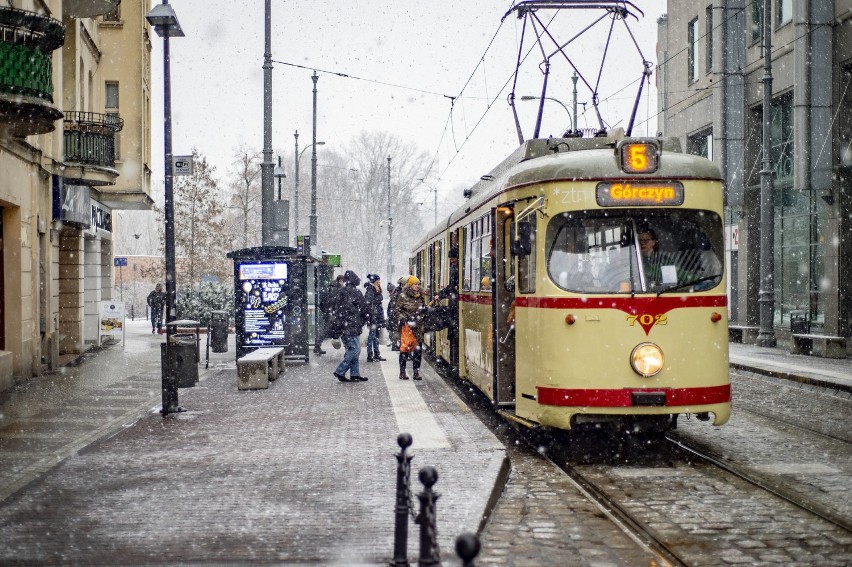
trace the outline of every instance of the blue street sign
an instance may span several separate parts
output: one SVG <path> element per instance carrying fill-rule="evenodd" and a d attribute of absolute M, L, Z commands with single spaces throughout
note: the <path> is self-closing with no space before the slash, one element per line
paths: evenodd
<path fill-rule="evenodd" d="M 127 258 L 125 257 L 115 257 L 114 260 L 114 266 L 117 267 L 122 267 L 127 266 Z"/>

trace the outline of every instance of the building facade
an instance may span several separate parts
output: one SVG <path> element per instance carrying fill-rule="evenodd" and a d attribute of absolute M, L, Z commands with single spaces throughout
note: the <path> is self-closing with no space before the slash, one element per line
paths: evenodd
<path fill-rule="evenodd" d="M 771 29 L 771 160 L 774 189 L 774 324 L 779 342 L 789 341 L 791 319 L 805 318 L 813 332 L 852 337 L 852 100 L 852 0 L 710 0 L 703 2 L 668 0 L 666 15 L 658 19 L 658 132 L 679 138 L 687 152 L 707 156 L 721 167 L 725 188 L 729 302 L 731 321 L 752 326 L 759 325 L 760 257 L 760 202 L 764 84 L 763 17 L 767 11 Z"/>
<path fill-rule="evenodd" d="M 60 356 L 80 354 L 100 341 L 99 302 L 112 299 L 114 275 L 112 241 L 114 209 L 150 208 L 150 43 L 145 0 L 0 0 L 0 233 L 2 245 L 0 273 L 0 391 L 40 373 L 58 368 Z"/>

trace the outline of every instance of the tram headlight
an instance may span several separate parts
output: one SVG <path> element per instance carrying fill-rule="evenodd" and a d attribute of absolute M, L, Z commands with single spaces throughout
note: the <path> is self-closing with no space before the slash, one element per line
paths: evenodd
<path fill-rule="evenodd" d="M 648 377 L 653 376 L 660 372 L 664 365 L 664 356 L 662 351 L 656 344 L 650 343 L 641 343 L 634 348 L 630 357 L 631 366 L 636 373 L 642 376 Z"/>

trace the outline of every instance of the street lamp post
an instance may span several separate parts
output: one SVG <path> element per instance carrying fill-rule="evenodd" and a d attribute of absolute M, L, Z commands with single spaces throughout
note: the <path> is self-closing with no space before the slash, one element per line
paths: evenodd
<path fill-rule="evenodd" d="M 146 14 L 146 19 L 158 35 L 163 38 L 164 108 L 164 156 L 165 160 L 164 189 L 165 196 L 164 207 L 165 224 L 164 228 L 165 244 L 166 298 L 166 328 L 165 357 L 166 368 L 162 372 L 162 415 L 183 411 L 178 402 L 177 380 L 171 364 L 170 348 L 171 336 L 174 330 L 168 323 L 176 317 L 175 310 L 176 288 L 174 214 L 173 189 L 172 138 L 170 75 L 170 60 L 169 37 L 185 37 L 172 7 L 168 4 L 168 0 L 163 0 L 162 4 L 156 6 Z"/>
<path fill-rule="evenodd" d="M 577 92 L 577 82 L 579 77 L 578 77 L 576 70 L 571 78 L 573 83 L 573 118 L 572 122 L 574 132 L 579 132 L 578 122 L 577 107 L 578 102 L 577 99 L 578 90 Z"/>
<path fill-rule="evenodd" d="M 299 166 L 301 158 L 305 151 L 313 146 L 306 146 L 300 153 L 298 149 L 298 131 L 294 133 L 295 139 L 295 148 L 294 185 L 294 238 L 298 238 L 299 232 L 299 193 L 300 175 L 299 177 L 300 166 Z M 318 141 L 313 145 L 325 145 L 325 141 Z"/>
<path fill-rule="evenodd" d="M 392 281 L 393 263 L 393 252 L 392 237 L 393 233 L 392 224 L 393 219 L 391 212 L 391 186 L 390 182 L 391 168 L 391 156 L 387 156 L 387 162 L 388 166 L 387 171 L 387 186 L 388 200 L 387 204 L 388 224 L 388 248 L 387 271 L 387 277 L 388 281 Z"/>
<path fill-rule="evenodd" d="M 313 110 L 312 151 L 312 172 L 311 199 L 310 230 L 311 248 L 316 247 L 320 250 L 318 246 L 317 227 L 316 192 L 317 156 L 316 152 L 317 138 L 316 140 L 317 130 L 316 126 L 317 120 L 317 90 L 316 86 L 318 78 L 315 70 L 311 77 L 313 84 Z"/>
<path fill-rule="evenodd" d="M 278 155 L 278 163 L 273 172 L 273 177 L 278 181 L 278 191 L 275 210 L 277 212 L 274 225 L 275 245 L 286 245 L 289 241 L 289 207 L 287 201 L 282 200 L 282 180 L 286 177 L 286 173 L 282 165 L 282 158 Z M 280 232 L 278 232 L 279 224 L 282 225 Z"/>
<path fill-rule="evenodd" d="M 273 244 L 273 217 L 272 204 L 274 193 L 272 176 L 274 164 L 272 160 L 272 70 L 271 47 L 271 0 L 265 0 L 265 47 L 263 69 L 263 101 L 263 135 L 264 141 L 263 152 L 263 159 L 261 166 L 261 240 L 262 246 L 269 246 Z"/>
<path fill-rule="evenodd" d="M 528 95 L 524 95 L 519 98 L 523 101 L 542 100 L 549 100 L 555 102 L 561 106 L 562 106 L 568 115 L 569 120 L 571 123 L 571 127 L 566 131 L 570 132 L 575 129 L 575 120 L 572 116 L 570 111 L 564 103 L 557 99 L 552 97 L 541 97 Z M 576 90 L 575 92 L 575 101 L 576 99 Z M 575 116 L 576 114 L 576 105 L 575 107 Z"/>
<path fill-rule="evenodd" d="M 429 188 L 430 188 L 434 195 L 434 225 L 437 226 L 438 217 L 437 216 L 437 208 L 438 210 L 437 201 L 437 187 L 433 187 L 429 185 L 425 182 L 425 178 L 419 178 L 418 180 Z"/>

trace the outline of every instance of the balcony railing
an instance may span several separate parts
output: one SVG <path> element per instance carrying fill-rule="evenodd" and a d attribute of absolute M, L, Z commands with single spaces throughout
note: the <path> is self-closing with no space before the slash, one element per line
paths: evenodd
<path fill-rule="evenodd" d="M 115 135 L 123 126 L 123 119 L 116 115 L 87 112 L 66 111 L 64 122 L 64 154 L 66 163 L 87 165 L 111 168 L 115 167 L 116 152 Z"/>
<path fill-rule="evenodd" d="M 53 122 L 62 117 L 61 111 L 53 107 L 52 60 L 51 52 L 61 46 L 65 39 L 65 26 L 57 20 L 31 12 L 7 7 L 0 7 L 0 126 L 11 131 L 13 135 L 23 136 L 48 132 L 54 129 Z"/>

